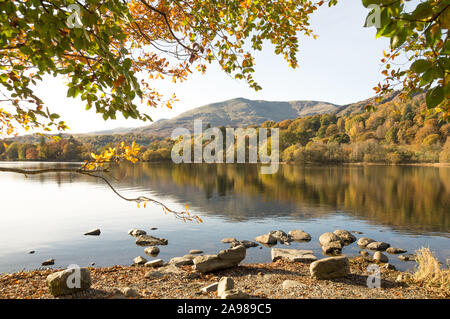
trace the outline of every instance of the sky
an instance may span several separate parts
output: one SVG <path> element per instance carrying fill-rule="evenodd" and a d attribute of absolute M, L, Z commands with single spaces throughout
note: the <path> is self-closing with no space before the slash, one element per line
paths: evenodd
<path fill-rule="evenodd" d="M 271 44 L 264 45 L 263 50 L 254 54 L 256 64 L 254 77 L 263 89 L 255 93 L 245 82 L 235 80 L 225 73 L 215 64 L 210 65 L 205 75 L 194 73 L 186 82 L 174 84 L 169 81 L 158 81 L 153 84 L 160 92 L 170 97 L 174 92 L 179 100 L 172 108 L 150 108 L 143 106 L 139 109 L 150 115 L 154 121 L 165 118 L 171 118 L 193 108 L 238 97 L 258 100 L 279 101 L 304 100 L 314 100 L 330 102 L 339 105 L 356 102 L 374 96 L 372 88 L 383 79 L 380 62 L 383 50 L 388 48 L 390 41 L 386 38 L 375 39 L 375 27 L 367 28 L 362 27 L 368 12 L 358 0 L 349 1 L 340 1 L 337 6 L 329 8 L 325 5 L 317 10 L 311 17 L 311 26 L 318 38 L 301 37 L 298 55 L 299 67 L 291 70 L 283 58 L 274 54 Z M 58 78 L 48 77 L 38 86 L 36 91 L 52 112 L 57 112 L 70 128 L 69 133 L 84 133 L 111 129 L 119 127 L 137 127 L 152 124 L 135 120 L 125 120 L 120 116 L 115 120 L 104 121 L 93 109 L 85 112 L 84 103 L 79 99 L 67 98 L 64 82 Z"/>

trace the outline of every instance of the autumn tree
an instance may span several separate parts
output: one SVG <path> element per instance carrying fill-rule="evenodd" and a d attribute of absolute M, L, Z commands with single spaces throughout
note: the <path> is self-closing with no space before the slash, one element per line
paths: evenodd
<path fill-rule="evenodd" d="M 427 0 L 413 3 L 402 0 L 395 1 L 387 0 L 362 0 L 363 5 L 370 9 L 366 22 L 367 27 L 375 26 L 377 30 L 376 37 L 388 37 L 390 41 L 390 49 L 384 52 L 384 56 L 381 61 L 385 67 L 382 72 L 385 76 L 385 83 L 379 83 L 374 89 L 380 98 L 397 88 L 401 88 L 403 97 L 410 97 L 417 93 L 426 92 L 426 102 L 430 115 L 438 114 L 441 120 L 450 122 L 450 83 L 449 79 L 450 67 L 450 43 L 449 39 L 450 17 L 450 0 Z M 398 66 L 397 60 L 400 55 L 405 56 L 411 63 L 409 67 Z"/>
<path fill-rule="evenodd" d="M 246 81 L 251 88 L 258 90 L 262 88 L 253 80 L 254 64 L 253 53 L 262 49 L 264 40 L 273 43 L 275 54 L 281 55 L 292 68 L 298 65 L 297 55 L 300 34 L 313 35 L 309 25 L 309 17 L 323 1 L 316 4 L 310 0 L 276 1 L 225 0 L 206 1 L 138 0 L 123 1 L 117 0 L 33 0 L 27 1 L 11 0 L 0 2 L 0 93 L 2 97 L 2 105 L 0 109 L 1 135 L 10 135 L 17 132 L 18 128 L 49 131 L 53 128 L 64 131 L 68 127 L 58 114 L 52 112 L 34 91 L 33 86 L 41 83 L 46 75 L 65 77 L 68 81 L 67 97 L 81 98 L 87 109 L 93 108 L 105 119 L 115 119 L 118 114 L 136 119 L 150 120 L 147 110 L 143 111 L 137 107 L 144 104 L 151 108 L 162 104 L 170 108 L 176 96 L 163 97 L 152 88 L 151 80 L 170 76 L 174 82 L 184 81 L 194 71 L 205 72 L 208 63 L 216 62 L 232 77 Z M 123 145 L 119 149 L 111 148 L 98 155 L 93 154 L 93 161 L 85 164 L 82 170 L 99 168 L 109 161 L 126 158 L 134 161 L 136 148 L 129 148 Z M 49 155 L 41 144 L 39 154 Z"/>

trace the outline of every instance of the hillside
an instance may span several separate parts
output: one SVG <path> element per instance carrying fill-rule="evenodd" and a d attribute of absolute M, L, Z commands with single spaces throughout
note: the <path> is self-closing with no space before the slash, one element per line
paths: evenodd
<path fill-rule="evenodd" d="M 247 127 L 253 125 L 259 125 L 268 120 L 278 122 L 287 119 L 291 119 L 303 116 L 335 112 L 340 106 L 331 103 L 315 101 L 301 101 L 279 102 L 265 101 L 259 100 L 255 101 L 242 98 L 238 98 L 230 100 L 203 106 L 185 112 L 174 118 L 165 120 L 161 120 L 148 126 L 132 130 L 131 132 L 162 136 L 169 136 L 174 129 L 178 127 L 184 127 L 192 131 L 194 120 L 202 120 L 204 125 L 210 124 L 214 127 L 226 126 L 229 127 Z"/>

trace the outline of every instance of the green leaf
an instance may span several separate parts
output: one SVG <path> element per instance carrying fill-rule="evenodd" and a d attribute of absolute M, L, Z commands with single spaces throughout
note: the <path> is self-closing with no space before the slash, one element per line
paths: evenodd
<path fill-rule="evenodd" d="M 443 101 L 444 97 L 444 89 L 440 86 L 438 86 L 430 90 L 426 93 L 426 103 L 428 108 L 433 108 L 437 106 Z"/>
<path fill-rule="evenodd" d="M 428 70 L 432 65 L 432 63 L 427 60 L 423 59 L 422 59 L 415 61 L 411 66 L 411 71 L 416 72 L 414 73 L 420 74 Z"/>

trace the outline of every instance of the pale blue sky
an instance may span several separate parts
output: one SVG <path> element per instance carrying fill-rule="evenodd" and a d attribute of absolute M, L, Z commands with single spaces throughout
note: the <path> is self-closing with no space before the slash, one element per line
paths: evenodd
<path fill-rule="evenodd" d="M 296 69 L 290 69 L 282 57 L 274 55 L 271 44 L 266 45 L 262 52 L 255 53 L 256 69 L 255 79 L 264 88 L 256 93 L 244 83 L 233 79 L 221 71 L 215 64 L 210 66 L 205 75 L 195 74 L 183 83 L 174 85 L 167 81 L 159 81 L 155 86 L 162 93 L 175 93 L 180 101 L 175 104 L 172 110 L 165 108 L 151 109 L 147 112 L 154 120 L 173 117 L 192 108 L 237 97 L 253 99 L 286 101 L 291 100 L 317 100 L 340 104 L 355 102 L 374 96 L 373 88 L 382 78 L 380 64 L 383 49 L 388 49 L 389 41 L 385 38 L 375 39 L 375 28 L 364 28 L 363 26 L 368 10 L 363 7 L 360 0 L 343 0 L 334 8 L 322 7 L 312 16 L 311 26 L 318 36 L 318 40 L 302 37 L 298 54 L 300 67 Z M 66 97 L 66 89 L 59 79 L 49 78 L 37 88 L 40 95 L 52 111 L 59 113 L 71 129 L 70 133 L 82 133 L 122 127 L 135 127 L 150 124 L 132 120 L 117 119 L 105 122 L 94 110 L 84 111 L 84 104 L 79 100 Z"/>

